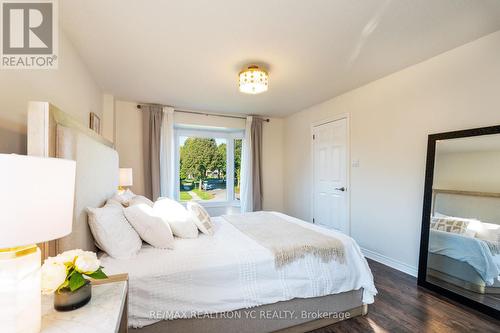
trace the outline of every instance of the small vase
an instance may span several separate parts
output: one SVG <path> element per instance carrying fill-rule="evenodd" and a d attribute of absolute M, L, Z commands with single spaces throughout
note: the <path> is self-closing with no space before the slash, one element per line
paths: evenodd
<path fill-rule="evenodd" d="M 79 308 L 85 305 L 90 301 L 91 297 L 91 285 L 90 281 L 86 281 L 85 285 L 73 292 L 71 292 L 69 288 L 65 288 L 55 292 L 54 295 L 54 308 L 58 311 L 71 311 Z"/>

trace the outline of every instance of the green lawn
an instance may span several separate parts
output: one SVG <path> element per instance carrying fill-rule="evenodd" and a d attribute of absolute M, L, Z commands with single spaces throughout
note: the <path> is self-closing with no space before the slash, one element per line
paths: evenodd
<path fill-rule="evenodd" d="M 209 200 L 213 198 L 215 196 L 212 194 L 199 189 L 193 189 L 192 191 L 198 195 L 202 200 Z"/>
<path fill-rule="evenodd" d="M 180 194 L 180 200 L 183 201 L 188 201 L 192 199 L 192 197 L 189 193 L 185 191 L 181 191 Z"/>

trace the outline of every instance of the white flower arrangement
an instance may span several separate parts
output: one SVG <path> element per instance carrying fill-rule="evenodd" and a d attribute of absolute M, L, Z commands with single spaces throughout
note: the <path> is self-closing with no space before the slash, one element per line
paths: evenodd
<path fill-rule="evenodd" d="M 90 277 L 94 279 L 103 279 L 108 277 L 102 270 L 99 260 L 94 252 L 77 249 L 64 252 L 54 257 L 50 257 L 46 259 L 42 267 L 42 294 L 50 294 L 56 291 L 66 288 L 72 292 L 77 290 L 86 284 L 86 280 L 84 276 Z"/>

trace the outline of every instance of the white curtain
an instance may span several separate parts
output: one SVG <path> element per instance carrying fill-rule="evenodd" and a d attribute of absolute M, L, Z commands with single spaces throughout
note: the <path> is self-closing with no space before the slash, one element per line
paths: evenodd
<path fill-rule="evenodd" d="M 253 118 L 252 116 L 248 116 L 246 120 L 245 137 L 243 143 L 242 149 L 241 168 L 241 186 L 240 193 L 241 211 L 242 213 L 249 212 L 253 211 L 253 207 L 252 170 L 252 150 L 251 129 Z"/>
<path fill-rule="evenodd" d="M 163 107 L 163 116 L 161 130 L 160 165 L 160 188 L 161 196 L 173 199 L 175 195 L 175 158 L 174 135 L 174 109 L 170 107 Z"/>

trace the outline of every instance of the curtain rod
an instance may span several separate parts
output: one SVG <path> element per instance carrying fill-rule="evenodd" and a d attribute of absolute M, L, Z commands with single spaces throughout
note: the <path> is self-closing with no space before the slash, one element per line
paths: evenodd
<path fill-rule="evenodd" d="M 228 118 L 241 119 L 246 119 L 246 116 L 239 116 L 229 115 L 210 113 L 186 110 L 174 109 L 175 112 L 183 113 L 194 114 L 209 116 L 224 117 Z M 270 119 L 268 118 L 259 118 L 266 122 L 270 122 Z M 137 104 L 137 108 L 141 110 L 142 106 L 141 104 Z"/>

